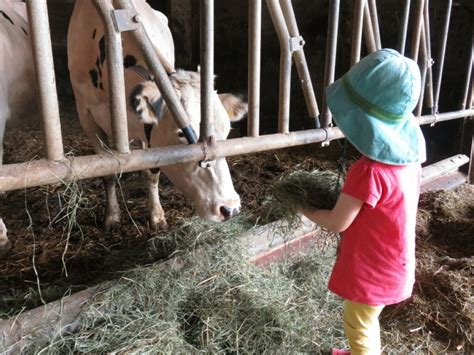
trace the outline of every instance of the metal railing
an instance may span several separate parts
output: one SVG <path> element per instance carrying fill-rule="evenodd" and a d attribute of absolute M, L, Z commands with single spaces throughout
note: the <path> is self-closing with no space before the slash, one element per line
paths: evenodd
<path fill-rule="evenodd" d="M 110 95 L 110 108 L 113 121 L 113 146 L 115 153 L 64 158 L 53 64 L 46 0 L 26 0 L 29 18 L 45 135 L 46 158 L 23 163 L 0 166 L 0 192 L 62 182 L 74 179 L 84 179 L 181 163 L 237 155 L 344 138 L 338 127 L 331 127 L 331 116 L 323 99 L 323 128 L 289 132 L 289 93 L 292 59 L 296 64 L 309 115 L 318 122 L 319 112 L 303 50 L 304 41 L 299 33 L 290 0 L 266 0 L 277 31 L 281 49 L 280 58 L 279 133 L 259 136 L 261 26 L 262 6 L 261 0 L 249 0 L 249 110 L 248 137 L 215 142 L 210 138 L 213 134 L 213 120 L 210 100 L 213 88 L 213 50 L 214 0 L 201 0 L 201 67 L 202 87 L 200 141 L 197 141 L 186 114 L 171 84 L 167 74 L 175 69 L 155 50 L 129 0 L 117 0 L 118 8 L 114 9 L 109 0 L 93 0 L 103 20 L 106 34 Z M 120 31 L 131 31 L 145 57 L 157 85 L 177 124 L 186 135 L 189 145 L 129 151 L 128 140 Z M 434 91 L 431 114 L 416 117 L 420 125 L 474 116 L 472 105 L 472 56 L 468 65 L 462 108 L 458 111 L 443 113 L 437 112 L 450 15 L 448 10 L 444 24 L 438 61 L 440 65 L 434 83 Z M 374 0 L 355 0 L 354 9 L 351 63 L 356 63 L 360 57 L 363 34 L 369 51 L 382 47 L 379 30 L 377 11 Z M 415 61 L 421 48 L 422 64 L 431 61 L 427 0 L 417 0 L 415 8 L 414 25 L 410 54 Z M 329 85 L 334 79 L 336 56 L 339 10 L 339 0 L 330 0 L 330 8 L 324 84 Z M 399 50 L 403 52 L 406 43 L 409 1 L 404 2 L 404 13 L 399 40 Z M 114 12 L 120 10 L 129 20 L 121 30 L 115 27 L 111 17 Z M 451 0 L 448 0 L 447 9 L 451 9 Z M 432 95 L 433 85 L 429 86 Z"/>

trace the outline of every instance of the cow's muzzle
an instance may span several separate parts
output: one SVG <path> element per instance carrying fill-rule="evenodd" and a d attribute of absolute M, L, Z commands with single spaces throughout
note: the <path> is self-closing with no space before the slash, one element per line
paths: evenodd
<path fill-rule="evenodd" d="M 240 206 L 235 208 L 226 206 L 221 206 L 220 208 L 220 212 L 224 220 L 227 220 L 236 215 L 240 213 Z"/>

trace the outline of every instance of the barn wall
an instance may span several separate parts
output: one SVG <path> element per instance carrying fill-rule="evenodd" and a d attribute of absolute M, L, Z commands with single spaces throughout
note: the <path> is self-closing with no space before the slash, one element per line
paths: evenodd
<path fill-rule="evenodd" d="M 246 96 L 247 86 L 248 0 L 215 0 L 215 58 L 216 86 L 219 91 L 231 91 Z M 470 48 L 472 20 L 472 9 L 468 9 L 470 2 L 462 1 L 453 4 L 451 29 L 449 35 L 442 94 L 440 102 L 440 111 L 444 112 L 458 108 Z M 148 0 L 153 7 L 162 11 L 169 17 L 171 30 L 175 40 L 177 68 L 195 69 L 199 61 L 199 0 Z M 306 40 L 305 51 L 316 92 L 318 103 L 321 104 L 327 25 L 328 1 L 293 0 L 293 4 L 301 33 Z M 262 68 L 261 127 L 262 133 L 275 132 L 277 125 L 279 48 L 276 33 L 263 0 L 262 39 Z M 68 21 L 75 0 L 49 0 L 50 18 L 54 46 L 56 70 L 58 74 L 58 85 L 61 99 L 68 101 L 71 97 L 67 68 L 66 49 L 66 37 Z M 397 40 L 401 6 L 398 0 L 377 0 L 383 46 L 388 47 L 395 47 Z M 341 0 L 341 6 L 336 78 L 349 68 L 351 29 L 352 23 L 352 0 Z M 458 133 L 460 125 L 456 122 L 443 123 L 439 129 L 430 129 L 428 135 L 434 136 L 430 150 L 433 154 L 442 156 L 457 152 L 456 140 L 452 137 Z M 291 130 L 311 128 L 313 123 L 307 116 L 303 98 L 294 70 L 292 83 Z M 431 0 L 432 52 L 437 61 L 440 27 L 443 20 L 445 0 Z M 245 133 L 246 122 L 242 122 L 237 128 Z M 407 49 L 410 44 L 410 35 L 407 41 Z"/>

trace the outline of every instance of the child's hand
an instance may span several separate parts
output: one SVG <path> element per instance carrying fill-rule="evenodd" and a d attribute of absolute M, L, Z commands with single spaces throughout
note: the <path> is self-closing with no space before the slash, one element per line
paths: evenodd
<path fill-rule="evenodd" d="M 337 233 L 342 232 L 348 228 L 359 212 L 363 205 L 363 201 L 343 193 L 339 197 L 339 198 L 334 209 L 330 210 L 318 209 L 320 210 L 308 209 L 304 208 L 300 209 L 301 213 L 305 215 L 309 219 L 322 227 Z"/>

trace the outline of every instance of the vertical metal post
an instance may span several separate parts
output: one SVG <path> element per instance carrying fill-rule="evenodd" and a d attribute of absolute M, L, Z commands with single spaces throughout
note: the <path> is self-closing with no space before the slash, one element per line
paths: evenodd
<path fill-rule="evenodd" d="M 452 0 L 447 0 L 447 5 L 445 13 L 445 19 L 441 39 L 441 43 L 438 56 L 438 69 L 435 82 L 434 106 L 433 109 L 434 113 L 438 113 L 438 108 L 440 91 L 443 72 L 445 55 L 447 41 L 449 28 L 450 18 L 451 14 Z"/>
<path fill-rule="evenodd" d="M 340 0 L 330 0 L 329 7 L 328 29 L 326 50 L 325 65 L 324 88 L 325 88 L 334 81 L 336 62 L 337 44 L 338 30 L 339 16 Z M 325 91 L 323 92 L 323 108 L 322 127 L 328 127 L 332 125 L 332 116 L 327 105 Z"/>
<path fill-rule="evenodd" d="M 364 36 L 368 52 L 371 53 L 375 52 L 377 50 L 376 46 L 376 42 L 372 25 L 372 20 L 368 3 L 366 3 L 364 7 L 364 17 L 363 24 Z"/>
<path fill-rule="evenodd" d="M 261 65 L 261 27 L 262 5 L 262 0 L 249 0 L 249 48 L 248 61 L 249 61 L 248 86 L 249 99 L 248 106 L 248 136 L 253 137 L 259 137 L 259 124 L 260 102 L 260 87 Z"/>
<path fill-rule="evenodd" d="M 433 109 L 434 104 L 433 95 L 433 78 L 432 67 L 433 59 L 432 61 L 431 42 L 430 24 L 429 13 L 429 0 L 425 0 L 424 25 L 425 33 L 426 55 L 426 63 L 427 69 L 425 91 L 425 101 L 426 107 L 430 109 L 430 114 L 434 114 Z"/>
<path fill-rule="evenodd" d="M 57 161 L 64 159 L 64 154 L 60 122 L 59 109 L 55 76 L 48 16 L 46 0 L 26 0 L 31 37 L 33 55 L 35 64 L 39 100 L 44 129 L 46 156 L 48 160 Z"/>
<path fill-rule="evenodd" d="M 320 128 L 319 115 L 319 110 L 316 99 L 304 51 L 302 46 L 305 42 L 298 44 L 301 46 L 298 50 L 289 49 L 292 50 L 294 61 L 300 81 L 302 88 L 308 112 L 309 116 L 315 120 L 316 128 Z M 291 0 L 280 0 L 280 3 L 283 14 L 290 36 L 294 39 L 300 37 L 300 33 L 298 27 Z"/>
<path fill-rule="evenodd" d="M 462 129 L 461 136 L 460 151 L 470 157 L 470 160 L 468 166 L 462 169 L 467 175 L 467 182 L 473 185 L 474 181 L 474 117 L 470 116 L 463 119 Z M 462 106 L 464 107 L 468 107 L 469 109 L 473 107 L 474 91 L 474 82 L 473 78 L 472 69 L 474 57 L 474 41 L 473 46 L 471 52 L 471 63 L 466 80 L 467 83 L 466 88 L 467 95 L 465 94 L 463 99 Z"/>
<path fill-rule="evenodd" d="M 126 100 L 123 60 L 122 41 L 120 32 L 116 31 L 112 17 L 112 12 L 114 9 L 111 2 L 107 0 L 92 0 L 101 18 L 104 25 L 106 45 L 109 88 L 109 102 L 112 127 L 113 145 L 114 149 L 120 153 L 125 154 L 130 152 L 129 146 L 127 117 Z"/>
<path fill-rule="evenodd" d="M 351 59 L 351 66 L 357 63 L 360 59 L 361 44 L 362 40 L 363 16 L 364 8 L 366 0 L 355 0 L 354 3 L 353 19 L 352 36 Z"/>
<path fill-rule="evenodd" d="M 275 28 L 279 39 L 280 47 L 280 68 L 279 91 L 279 103 L 278 126 L 278 133 L 289 133 L 290 94 L 291 86 L 291 70 L 292 60 L 290 48 L 290 36 L 284 20 L 283 14 L 278 0 L 267 0 L 267 5 Z"/>
<path fill-rule="evenodd" d="M 421 31 L 422 27 L 424 7 L 424 0 L 417 0 L 416 5 L 415 16 L 415 20 L 412 39 L 411 48 L 411 54 L 412 58 L 415 62 L 418 61 L 418 56 L 420 44 Z"/>
<path fill-rule="evenodd" d="M 466 77 L 464 87 L 463 95 L 461 101 L 461 109 L 470 108 L 471 102 L 469 101 L 470 97 L 471 99 L 470 92 L 472 96 L 472 92 L 473 88 L 472 89 L 473 82 L 472 78 L 474 61 L 474 43 L 473 43 L 471 49 L 471 53 L 467 64 Z M 473 41 L 474 41 L 474 35 L 473 37 Z"/>
<path fill-rule="evenodd" d="M 214 80 L 214 0 L 200 0 L 200 44 L 201 52 L 200 56 L 201 68 L 201 112 L 200 135 L 199 141 L 203 142 L 209 137 L 214 134 L 214 116 L 212 100 L 213 96 Z"/>
<path fill-rule="evenodd" d="M 473 184 L 474 180 L 474 116 L 463 118 L 460 147 L 460 151 L 471 158 L 467 167 L 463 169 L 467 176 L 468 183 Z M 461 107 L 470 109 L 473 107 L 474 91 L 474 48 L 474 27 L 471 26 L 471 38 L 470 49 L 471 49 L 467 64 L 466 76 L 463 96 L 461 102 Z"/>
<path fill-rule="evenodd" d="M 380 30 L 379 26 L 378 13 L 376 4 L 376 0 L 368 0 L 372 22 L 372 26 L 375 38 L 376 46 L 377 50 L 382 49 Z"/>
<path fill-rule="evenodd" d="M 407 33 L 409 16 L 411 1 L 409 0 L 405 0 L 401 19 L 398 39 L 397 44 L 398 51 L 404 56 L 405 50 Z"/>
<path fill-rule="evenodd" d="M 422 111 L 424 99 L 425 88 L 427 73 L 427 54 L 426 35 L 425 24 L 423 20 L 421 27 L 421 39 L 420 43 L 421 51 L 421 66 L 420 70 L 421 74 L 421 90 L 419 100 L 415 112 L 416 116 L 420 116 Z"/>
<path fill-rule="evenodd" d="M 192 144 L 197 142 L 196 134 L 189 122 L 187 114 L 178 98 L 169 78 L 168 73 L 174 72 L 174 68 L 164 60 L 160 59 L 162 57 L 152 43 L 142 24 L 140 24 L 139 28 L 131 32 L 132 35 L 138 47 L 141 51 L 146 61 L 148 67 L 154 75 L 154 80 L 168 107 L 177 125 L 182 131 L 186 138 L 188 143 Z M 129 10 L 135 10 L 130 0 L 115 0 L 113 4 L 116 4 L 117 8 Z M 139 18 L 135 20 L 140 21 Z"/>

